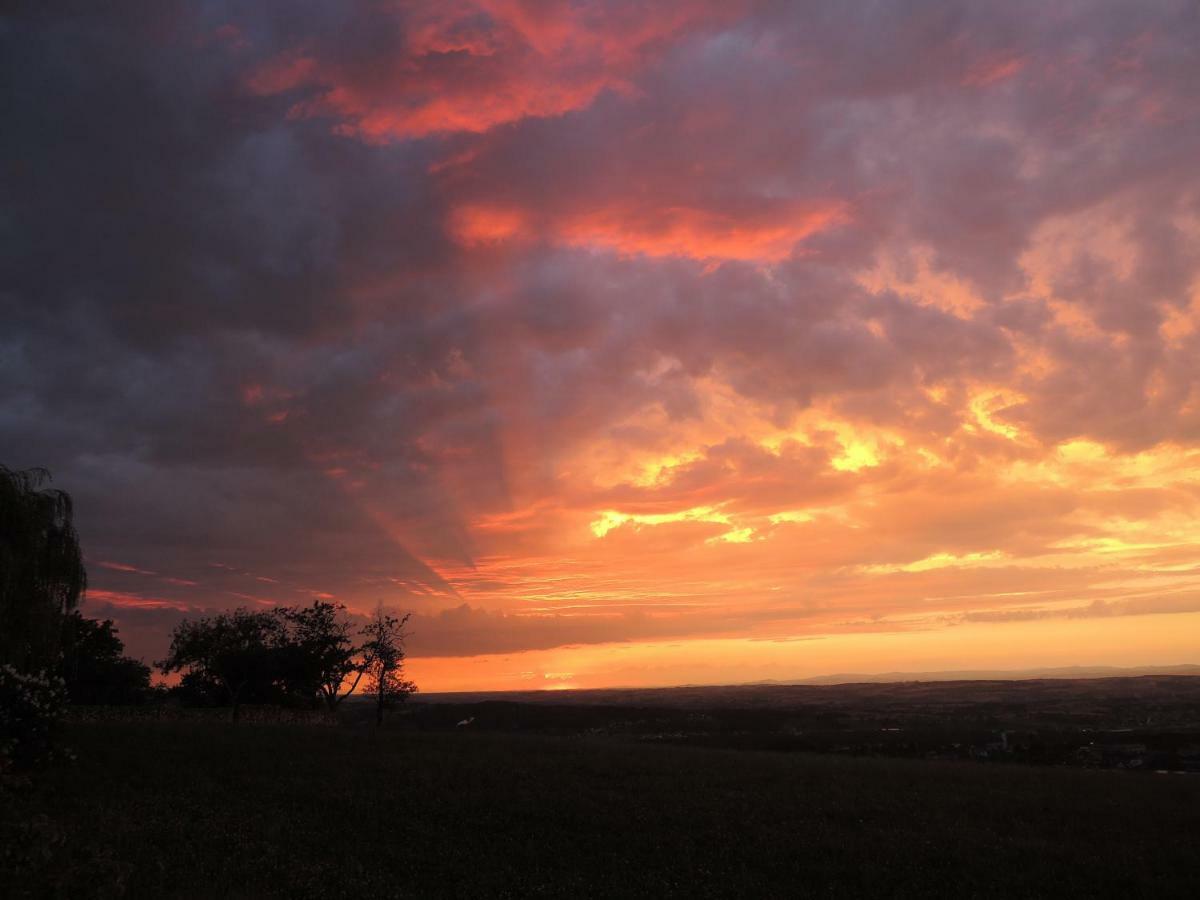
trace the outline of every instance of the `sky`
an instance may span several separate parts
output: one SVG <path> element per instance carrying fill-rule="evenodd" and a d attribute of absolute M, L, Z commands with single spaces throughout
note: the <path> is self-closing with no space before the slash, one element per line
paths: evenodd
<path fill-rule="evenodd" d="M 334 600 L 361 614 L 378 604 L 412 612 L 409 673 L 424 690 L 527 689 L 783 680 L 827 673 L 1200 663 L 1200 7 L 1191 2 L 579 2 L 500 0 L 346 3 L 157 2 L 25 4 L 0 16 L 0 172 L 0 463 L 47 467 L 73 498 L 91 580 L 83 612 L 114 619 L 134 656 L 161 659 L 174 624 L 209 611 Z"/>

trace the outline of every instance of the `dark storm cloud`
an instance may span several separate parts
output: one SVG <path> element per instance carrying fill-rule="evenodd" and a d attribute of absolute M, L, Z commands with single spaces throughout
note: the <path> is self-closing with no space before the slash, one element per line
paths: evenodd
<path fill-rule="evenodd" d="M 214 34 L 221 20 L 188 5 L 146 4 L 103 10 L 80 5 L 58 16 L 45 9 L 7 20 L 3 84 L 6 119 L 15 125 L 5 143 L 6 221 L 3 316 L 11 326 L 0 340 L 5 460 L 14 465 L 45 464 L 78 496 L 87 547 L 119 558 L 155 552 L 177 568 L 196 555 L 255 549 L 267 568 L 280 562 L 282 550 L 348 567 L 391 555 L 398 569 L 438 582 L 323 479 L 312 477 L 312 459 L 348 445 L 370 454 L 372 440 L 400 446 L 437 410 L 421 409 L 420 398 L 381 396 L 379 377 L 397 363 L 422 372 L 455 327 L 420 324 L 434 302 L 417 291 L 392 291 L 401 308 L 382 327 L 390 340 L 385 353 L 368 337 L 359 299 L 400 270 L 416 278 L 445 255 L 445 243 L 428 223 L 437 214 L 419 176 L 426 162 L 421 149 L 381 151 L 333 136 L 323 127 L 287 124 L 280 101 L 248 96 L 240 82 L 265 28 L 230 42 Z M 389 473 L 401 491 L 417 479 L 402 460 Z"/>

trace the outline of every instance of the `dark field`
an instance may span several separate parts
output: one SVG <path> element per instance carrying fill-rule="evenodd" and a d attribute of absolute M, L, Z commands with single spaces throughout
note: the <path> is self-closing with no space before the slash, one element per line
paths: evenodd
<path fill-rule="evenodd" d="M 826 685 L 747 685 L 743 686 L 419 696 L 406 712 L 406 726 L 428 730 L 451 729 L 468 719 L 472 730 L 620 737 L 634 740 L 729 748 L 942 759 L 1200 773 L 1200 676 L 1156 675 L 1137 677 L 869 683 Z"/>
<path fill-rule="evenodd" d="M 460 896 L 597 895 L 1194 897 L 1200 895 L 1200 778 L 1044 767 L 746 752 L 527 735 L 285 725 L 149 722 L 73 725 L 68 738 L 80 760 L 42 773 L 30 786 L 4 797 L 0 896 Z"/>

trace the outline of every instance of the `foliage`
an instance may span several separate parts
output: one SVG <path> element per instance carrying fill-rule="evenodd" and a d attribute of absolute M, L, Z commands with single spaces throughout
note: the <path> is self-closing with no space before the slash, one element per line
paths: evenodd
<path fill-rule="evenodd" d="M 35 673 L 23 673 L 9 664 L 0 664 L 0 774 L 11 767 L 26 767 L 45 760 L 52 752 L 54 733 L 61 717 L 65 700 L 65 691 L 61 678 L 42 671 Z"/>
<path fill-rule="evenodd" d="M 0 465 L 0 663 L 8 662 L 21 672 L 53 668 L 57 662 L 63 616 L 75 607 L 86 586 L 86 575 L 77 534 L 74 527 L 72 500 L 66 492 L 42 487 L 51 479 L 46 469 L 15 471 Z"/>
<path fill-rule="evenodd" d="M 189 705 L 204 706 L 230 703 L 236 721 L 242 702 L 296 701 L 311 706 L 322 704 L 332 714 L 366 677 L 376 700 L 377 716 L 381 721 L 384 709 L 417 689 L 403 677 L 403 626 L 409 617 L 397 618 L 380 612 L 360 633 L 365 642 L 357 646 L 352 638 L 352 625 L 343 605 L 318 600 L 308 607 L 281 607 L 268 611 L 252 612 L 244 609 L 180 623 L 175 629 L 168 657 L 156 665 L 165 673 L 184 672 L 180 684 L 171 692 Z"/>
<path fill-rule="evenodd" d="M 92 705 L 125 705 L 144 701 L 150 690 L 150 669 L 140 661 L 124 656 L 124 646 L 111 619 L 100 621 L 83 617 L 77 610 L 67 616 L 64 623 L 62 674 L 71 704 Z"/>
<path fill-rule="evenodd" d="M 415 684 L 403 677 L 403 666 L 405 657 L 404 640 L 407 635 L 403 629 L 412 614 L 407 614 L 398 618 L 386 613 L 381 604 L 360 634 L 366 639 L 361 649 L 363 655 L 362 668 L 368 678 L 368 690 L 375 698 L 376 724 L 382 724 L 385 709 L 398 702 L 402 702 L 417 689 Z"/>
<path fill-rule="evenodd" d="M 220 682 L 206 673 L 198 670 L 184 671 L 177 684 L 169 688 L 167 695 L 180 702 L 182 706 L 206 708 L 228 705 L 228 697 Z"/>
<path fill-rule="evenodd" d="M 316 700 L 323 703 L 331 713 L 356 689 L 363 673 L 358 661 L 359 650 L 351 639 L 351 624 L 345 615 L 347 609 L 342 605 L 317 600 L 310 607 L 290 607 L 279 610 L 286 628 L 279 656 L 279 676 L 288 694 L 309 701 Z"/>
<path fill-rule="evenodd" d="M 232 719 L 238 721 L 241 702 L 271 698 L 277 694 L 280 649 L 286 637 L 285 622 L 279 612 L 254 611 L 240 608 L 231 612 L 181 622 L 173 631 L 168 656 L 157 664 L 164 674 L 182 670 L 202 683 L 219 686 L 232 709 Z"/>

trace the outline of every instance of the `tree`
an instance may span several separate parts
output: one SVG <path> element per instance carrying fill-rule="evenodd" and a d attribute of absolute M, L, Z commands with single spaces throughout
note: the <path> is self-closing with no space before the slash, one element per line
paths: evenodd
<path fill-rule="evenodd" d="M 53 670 L 57 666 L 63 617 L 75 607 L 86 586 L 86 573 L 73 520 L 72 498 L 65 491 L 42 487 L 52 479 L 45 469 L 14 471 L 0 465 L 0 663 L 9 663 L 20 671 Z"/>
<path fill-rule="evenodd" d="M 283 608 L 280 613 L 286 625 L 286 636 L 281 651 L 281 676 L 287 690 L 292 695 L 323 702 L 330 713 L 335 712 L 343 700 L 355 691 L 364 673 L 358 660 L 359 650 L 351 639 L 351 624 L 345 616 L 345 605 L 316 600 L 310 607 Z M 352 674 L 354 679 L 345 687 Z"/>
<path fill-rule="evenodd" d="M 77 610 L 65 618 L 62 639 L 63 657 L 61 671 L 69 701 L 74 704 L 93 705 L 104 704 L 121 705 L 141 702 L 150 690 L 150 668 L 139 661 L 124 655 L 124 646 L 111 619 L 100 621 L 84 617 Z"/>
<path fill-rule="evenodd" d="M 195 682 L 220 684 L 232 709 L 231 718 L 235 722 L 239 720 L 241 703 L 248 699 L 267 699 L 272 695 L 280 674 L 280 650 L 286 639 L 285 621 L 278 612 L 252 611 L 240 607 L 232 612 L 182 622 L 175 628 L 167 658 L 157 664 L 164 674 L 184 670 Z"/>
<path fill-rule="evenodd" d="M 403 644 L 407 634 L 402 630 L 412 613 L 397 618 L 387 614 L 380 603 L 372 618 L 360 633 L 366 639 L 362 647 L 362 668 L 368 678 L 368 689 L 375 699 L 377 726 L 382 724 L 385 709 L 397 702 L 402 702 L 417 689 L 416 684 L 403 678 L 403 667 L 405 655 Z"/>
<path fill-rule="evenodd" d="M 226 705 L 227 695 L 221 683 L 197 670 L 184 672 L 178 683 L 170 688 L 167 693 L 172 697 L 180 701 L 182 706 L 208 708 Z"/>

